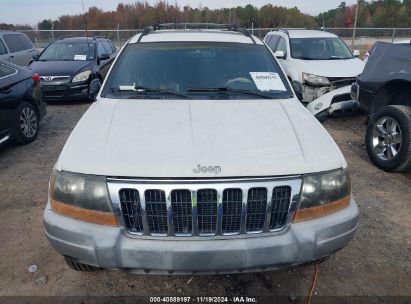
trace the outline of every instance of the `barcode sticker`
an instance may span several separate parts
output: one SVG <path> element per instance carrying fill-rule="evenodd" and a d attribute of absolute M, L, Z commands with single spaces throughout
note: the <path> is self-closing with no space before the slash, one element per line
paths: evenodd
<path fill-rule="evenodd" d="M 75 55 L 74 58 L 74 60 L 83 60 L 83 61 L 87 59 L 87 55 Z"/>
<path fill-rule="evenodd" d="M 270 72 L 250 72 L 250 74 L 255 84 L 260 91 L 287 91 L 285 87 L 283 82 L 278 73 Z"/>

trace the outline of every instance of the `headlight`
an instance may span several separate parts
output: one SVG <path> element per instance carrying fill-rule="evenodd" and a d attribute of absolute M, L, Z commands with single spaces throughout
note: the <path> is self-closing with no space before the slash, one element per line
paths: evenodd
<path fill-rule="evenodd" d="M 89 77 L 91 73 L 91 70 L 87 70 L 82 72 L 74 76 L 72 81 L 73 83 L 78 82 L 82 82 L 88 80 Z"/>
<path fill-rule="evenodd" d="M 116 225 L 116 221 L 111 206 L 105 178 L 97 176 L 78 174 L 61 171 L 54 171 L 50 181 L 50 201 L 53 210 L 64 215 L 93 223 L 109 225 Z"/>
<path fill-rule="evenodd" d="M 323 85 L 325 86 L 330 85 L 330 82 L 327 77 L 322 76 L 318 76 L 316 75 L 303 72 L 302 75 L 303 81 L 315 86 L 318 85 Z"/>
<path fill-rule="evenodd" d="M 313 219 L 331 214 L 348 206 L 350 201 L 351 193 L 351 180 L 348 171 L 344 169 L 337 170 L 318 175 L 309 175 L 304 177 L 299 208 L 294 219 L 295 222 Z"/>

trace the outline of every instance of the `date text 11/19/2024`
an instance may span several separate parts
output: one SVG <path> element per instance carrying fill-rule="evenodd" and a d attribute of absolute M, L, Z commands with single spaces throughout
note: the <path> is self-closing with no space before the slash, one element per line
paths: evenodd
<path fill-rule="evenodd" d="M 182 296 L 180 297 L 174 296 L 170 297 L 150 297 L 150 303 L 258 303 L 257 299 L 253 297 L 236 296 L 230 297 L 224 297 L 226 296 L 221 297 L 209 296 L 190 297 Z"/>

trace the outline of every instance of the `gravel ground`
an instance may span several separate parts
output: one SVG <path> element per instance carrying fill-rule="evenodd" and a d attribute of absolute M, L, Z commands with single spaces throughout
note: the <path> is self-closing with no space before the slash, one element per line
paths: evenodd
<path fill-rule="evenodd" d="M 0 150 L 0 295 L 20 295 L 89 296 L 98 295 L 113 296 L 117 295 L 162 296 L 188 295 L 193 296 L 249 296 L 264 297 L 281 296 L 289 302 L 299 302 L 299 297 L 307 294 L 312 278 L 313 266 L 307 266 L 281 271 L 250 274 L 203 276 L 159 276 L 135 275 L 114 271 L 100 271 L 96 273 L 80 273 L 69 270 L 60 255 L 51 248 L 44 235 L 42 224 L 42 213 L 47 197 L 48 178 L 54 164 L 70 132 L 90 104 L 84 103 L 48 106 L 48 114 L 41 124 L 41 133 L 35 142 L 26 146 L 7 145 Z M 353 183 L 353 193 L 361 210 L 358 233 L 349 245 L 320 266 L 320 273 L 315 295 L 317 301 L 322 296 L 411 296 L 411 264 L 410 260 L 411 230 L 410 202 L 411 192 L 411 173 L 391 174 L 379 170 L 370 163 L 363 144 L 364 115 L 329 120 L 325 125 L 340 147 L 350 166 Z M 33 273 L 28 272 L 29 265 L 38 265 L 38 270 Z M 411 298 L 398 298 L 405 301 Z"/>

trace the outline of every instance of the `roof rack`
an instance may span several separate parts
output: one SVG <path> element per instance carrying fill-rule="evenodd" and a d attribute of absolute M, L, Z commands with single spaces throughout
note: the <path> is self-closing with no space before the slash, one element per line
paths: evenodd
<path fill-rule="evenodd" d="M 289 38 L 289 31 L 286 29 L 278 29 L 278 31 L 285 33 Z"/>
<path fill-rule="evenodd" d="M 201 29 L 201 28 L 210 29 L 214 29 L 218 28 L 225 29 L 232 26 L 233 25 L 228 24 L 210 23 L 189 23 L 185 22 L 187 23 L 165 23 L 156 25 L 157 29 L 163 29 L 168 28 L 179 29 L 177 28 L 184 29 L 192 29 L 196 28 Z"/>
<path fill-rule="evenodd" d="M 139 37 L 137 41 L 137 43 L 140 43 L 141 39 L 145 36 L 146 36 L 152 32 L 156 30 L 157 30 L 157 26 L 152 26 L 144 28 L 143 32 L 142 33 Z"/>
<path fill-rule="evenodd" d="M 225 24 L 211 23 L 167 23 L 163 24 L 159 24 L 144 28 L 144 29 L 137 41 L 138 44 L 143 37 L 148 35 L 154 31 L 164 29 L 218 29 L 230 31 L 238 32 L 251 39 L 254 45 L 256 44 L 255 40 L 251 34 L 248 30 L 244 28 L 240 28 L 236 25 Z"/>
<path fill-rule="evenodd" d="M 248 30 L 244 28 L 240 28 L 236 25 L 235 25 L 228 27 L 228 30 L 238 32 L 251 39 L 254 45 L 256 42 L 252 35 Z"/>

